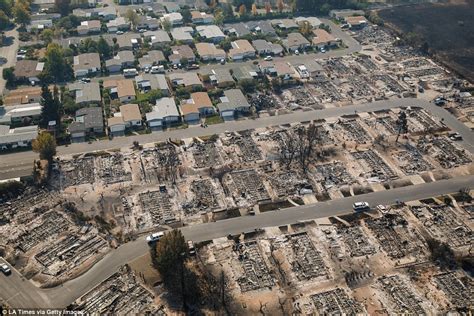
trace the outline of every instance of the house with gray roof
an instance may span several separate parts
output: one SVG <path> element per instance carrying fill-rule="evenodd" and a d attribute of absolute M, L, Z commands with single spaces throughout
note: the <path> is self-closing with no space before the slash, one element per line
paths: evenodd
<path fill-rule="evenodd" d="M 141 91 L 158 90 L 165 96 L 169 96 L 170 92 L 170 88 L 164 74 L 150 74 L 145 73 L 135 77 L 135 79 L 137 86 Z"/>
<path fill-rule="evenodd" d="M 118 31 L 125 31 L 130 29 L 130 23 L 126 21 L 127 20 L 123 17 L 118 17 L 114 19 L 109 21 L 106 25 L 109 33 L 115 33 Z"/>
<path fill-rule="evenodd" d="M 76 110 L 74 122 L 72 122 L 68 128 L 71 138 L 73 142 L 78 141 L 84 141 L 86 136 L 89 136 L 93 134 L 100 134 L 104 133 L 104 128 L 103 111 L 101 107 L 87 107 Z"/>
<path fill-rule="evenodd" d="M 228 69 L 220 68 L 215 68 L 217 69 L 212 69 L 211 73 L 209 77 L 211 84 L 215 85 L 220 88 L 223 88 L 235 85 L 235 82 L 233 78 Z"/>
<path fill-rule="evenodd" d="M 290 52 L 294 52 L 297 50 L 305 51 L 310 45 L 310 43 L 302 34 L 294 32 L 295 33 L 289 33 L 286 39 L 283 40 L 283 46 Z"/>
<path fill-rule="evenodd" d="M 38 132 L 38 126 L 32 126 L 20 127 L 12 129 L 8 126 L 4 125 L 0 125 L 0 150 L 4 150 L 12 148 L 25 147 L 30 146 L 32 141 L 37 138 Z"/>
<path fill-rule="evenodd" d="M 98 82 L 92 82 L 88 83 L 73 83 L 68 86 L 69 91 L 74 93 L 76 103 L 82 105 L 97 104 L 101 104 L 101 99 L 100 86 Z"/>
<path fill-rule="evenodd" d="M 171 35 L 174 40 L 177 41 L 187 44 L 189 44 L 193 43 L 193 37 L 194 29 L 191 27 L 178 27 L 180 28 L 175 28 L 171 30 Z"/>
<path fill-rule="evenodd" d="M 157 30 L 155 31 L 148 31 L 144 33 L 143 34 L 144 38 L 148 41 L 150 42 L 150 44 L 153 48 L 157 48 L 162 46 L 171 42 L 171 39 L 167 32 L 163 30 Z"/>
<path fill-rule="evenodd" d="M 156 101 L 156 105 L 154 106 L 152 111 L 146 114 L 146 120 L 149 127 L 153 130 L 161 130 L 163 127 L 172 125 L 178 123 L 180 118 L 180 115 L 175 102 L 173 98 L 166 97 L 160 99 Z"/>
<path fill-rule="evenodd" d="M 9 126 L 13 124 L 18 125 L 18 124 L 25 125 L 37 124 L 39 121 L 41 115 L 42 107 L 39 103 L 30 103 L 26 104 L 22 104 L 7 106 L 0 106 L 0 125 L 5 125 Z"/>
<path fill-rule="evenodd" d="M 98 53 L 87 53 L 85 54 L 81 54 L 77 56 L 74 56 L 73 61 L 73 65 L 74 73 L 75 77 L 83 77 L 88 75 L 92 75 L 100 71 L 101 68 L 100 57 Z"/>
<path fill-rule="evenodd" d="M 128 33 L 120 35 L 116 36 L 118 47 L 119 45 L 119 50 L 133 50 L 134 48 L 138 48 L 139 46 L 140 35 L 136 34 Z"/>
<path fill-rule="evenodd" d="M 201 25 L 196 27 L 197 32 L 199 33 L 200 37 L 207 41 L 210 41 L 214 43 L 218 43 L 225 39 L 225 35 L 219 27 L 215 25 Z"/>
<path fill-rule="evenodd" d="M 233 120 L 235 117 L 237 115 L 249 112 L 250 108 L 250 105 L 247 100 L 245 96 L 240 89 L 232 89 L 224 91 L 224 97 L 221 97 L 221 102 L 217 106 L 220 116 L 225 120 Z"/>
<path fill-rule="evenodd" d="M 135 63 L 135 57 L 132 51 L 119 51 L 115 57 L 106 61 L 105 66 L 106 64 L 106 69 L 111 73 L 118 72 L 125 68 L 134 67 Z"/>
<path fill-rule="evenodd" d="M 264 55 L 278 55 L 282 53 L 283 53 L 283 47 L 279 44 L 275 44 L 262 39 L 260 39 L 252 41 L 252 44 L 255 49 L 259 55 L 263 56 Z"/>
<path fill-rule="evenodd" d="M 141 69 L 148 68 L 146 67 L 150 68 L 153 66 L 161 64 L 167 61 L 162 51 L 156 50 L 151 50 L 153 51 L 148 51 L 147 55 L 145 55 L 142 57 L 138 59 L 139 64 Z"/>

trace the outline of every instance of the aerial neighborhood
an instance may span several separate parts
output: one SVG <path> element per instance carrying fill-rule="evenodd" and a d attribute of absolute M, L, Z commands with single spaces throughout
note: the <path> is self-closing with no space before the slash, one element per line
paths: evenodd
<path fill-rule="evenodd" d="M 40 121 L 25 111 L 24 117 L 11 128 L 28 126 L 28 130 L 53 130 L 58 143 L 82 142 L 114 137 L 163 131 L 169 129 L 220 123 L 230 120 L 240 120 L 258 116 L 261 109 L 250 105 L 249 98 L 255 98 L 271 86 L 293 85 L 307 79 L 296 69 L 316 64 L 312 55 L 320 55 L 331 49 L 340 49 L 346 47 L 343 40 L 331 34 L 331 27 L 315 17 L 292 17 L 287 8 L 280 3 L 274 6 L 266 5 L 259 11 L 246 12 L 244 7 L 218 9 L 197 3 L 194 7 L 175 3 L 162 3 L 147 2 L 140 6 L 123 3 L 119 5 L 90 1 L 83 5 L 60 5 L 44 1 L 33 1 L 29 19 L 22 22 L 26 28 L 19 31 L 20 41 L 16 58 L 4 70 L 6 88 L 3 94 L 3 106 L 12 109 L 20 106 L 49 114 Z M 30 132 L 19 138 L 10 138 L 0 135 L 1 150 L 9 150 L 30 145 L 36 134 Z M 43 93 L 51 93 L 62 105 L 55 110 L 40 110 L 53 105 L 45 103 Z M 140 117 L 139 124 L 130 124 L 125 117 L 131 112 Z M 125 104 L 134 105 L 133 111 L 122 111 Z M 302 56 L 298 59 L 286 59 L 286 56 Z M 173 119 L 166 118 L 167 113 L 173 113 Z M 2 116 L 2 121 L 7 123 L 8 117 Z M 101 117 L 90 114 L 101 112 Z"/>
<path fill-rule="evenodd" d="M 474 89 L 473 1 L 327 0 L 0 0 L 0 310 L 5 315 L 352 315 L 472 315 L 474 310 L 473 250 L 474 238 Z"/>

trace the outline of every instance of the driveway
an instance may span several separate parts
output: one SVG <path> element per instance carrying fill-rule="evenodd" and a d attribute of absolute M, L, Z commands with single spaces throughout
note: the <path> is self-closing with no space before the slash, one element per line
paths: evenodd
<path fill-rule="evenodd" d="M 8 46 L 4 46 L 0 47 L 0 56 L 4 57 L 8 60 L 6 64 L 0 66 L 0 95 L 3 95 L 5 87 L 6 82 L 3 77 L 3 69 L 8 68 L 12 66 L 16 63 L 16 56 L 19 45 L 18 34 L 16 28 L 5 32 L 6 37 L 10 42 Z"/>

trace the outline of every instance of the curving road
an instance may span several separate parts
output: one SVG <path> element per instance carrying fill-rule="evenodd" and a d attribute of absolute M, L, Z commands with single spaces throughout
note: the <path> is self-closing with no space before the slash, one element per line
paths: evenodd
<path fill-rule="evenodd" d="M 286 225 L 297 222 L 352 213 L 351 206 L 355 201 L 362 200 L 367 201 L 372 205 L 393 203 L 397 200 L 406 202 L 455 192 L 464 187 L 474 188 L 474 176 L 464 176 L 448 180 L 444 180 L 361 195 L 354 197 L 343 198 L 315 204 L 289 208 L 283 210 L 266 212 L 253 216 L 240 217 L 216 222 L 196 225 L 182 228 L 182 231 L 186 238 L 198 242 L 254 230 L 258 228 Z M 139 239 L 123 245 L 112 251 L 104 258 L 83 275 L 73 280 L 67 282 L 62 286 L 50 289 L 40 289 L 27 280 L 21 277 L 17 271 L 13 271 L 12 275 L 8 277 L 0 275 L 0 297 L 9 305 L 13 307 L 34 308 L 63 308 L 88 291 L 115 272 L 122 265 L 146 253 L 149 249 L 144 239 Z"/>

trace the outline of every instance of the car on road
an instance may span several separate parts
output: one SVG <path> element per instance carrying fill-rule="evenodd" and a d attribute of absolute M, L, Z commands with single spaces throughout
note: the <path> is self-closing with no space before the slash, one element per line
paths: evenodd
<path fill-rule="evenodd" d="M 10 267 L 6 264 L 5 263 L 1 263 L 0 266 L 0 270 L 4 273 L 2 274 L 9 275 L 11 274 L 11 271 Z"/>
<path fill-rule="evenodd" d="M 271 56 L 267 56 L 263 59 L 266 61 L 272 61 L 273 59 L 273 57 Z"/>
<path fill-rule="evenodd" d="M 226 61 L 225 59 L 221 59 L 220 62 L 221 65 L 223 65 L 227 62 Z"/>
<path fill-rule="evenodd" d="M 91 79 L 89 78 L 83 78 L 80 80 L 84 83 L 90 83 L 91 81 Z"/>
<path fill-rule="evenodd" d="M 146 240 L 150 245 L 150 243 L 154 243 L 158 241 L 164 236 L 164 232 L 158 232 L 147 236 L 146 239 Z"/>
<path fill-rule="evenodd" d="M 353 210 L 356 212 L 364 211 L 365 210 L 369 210 L 370 208 L 370 207 L 369 203 L 364 201 L 359 201 L 361 202 L 355 202 L 353 205 Z"/>
<path fill-rule="evenodd" d="M 321 53 L 325 53 L 327 51 L 323 48 L 321 48 L 320 51 Z"/>
<path fill-rule="evenodd" d="M 188 250 L 190 256 L 194 256 L 196 253 L 195 247 L 193 242 L 192 240 L 188 240 L 187 242 Z"/>
<path fill-rule="evenodd" d="M 455 141 L 462 141 L 463 139 L 462 135 L 460 135 L 460 134 L 456 132 L 453 132 L 448 134 L 450 140 Z"/>
<path fill-rule="evenodd" d="M 300 54 L 299 50 L 295 50 L 294 53 L 295 55 L 299 55 Z"/>
<path fill-rule="evenodd" d="M 118 35 L 122 35 L 125 33 L 122 31 L 117 31 L 116 34 Z"/>

